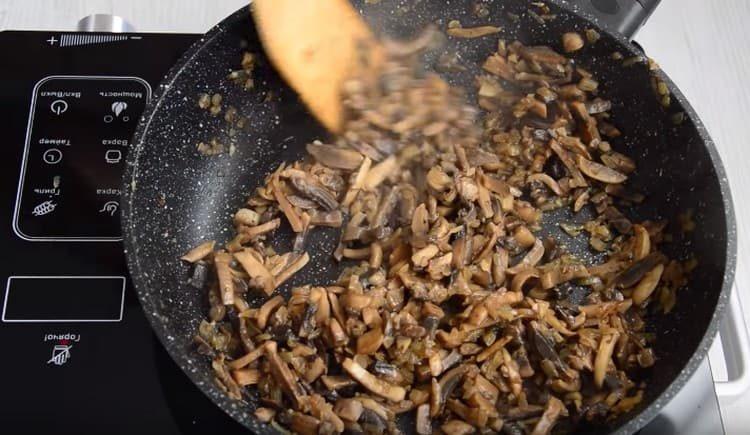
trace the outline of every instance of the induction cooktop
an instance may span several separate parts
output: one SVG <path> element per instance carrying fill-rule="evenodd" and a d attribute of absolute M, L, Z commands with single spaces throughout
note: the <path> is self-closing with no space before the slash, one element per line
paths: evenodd
<path fill-rule="evenodd" d="M 0 344 L 0 374 L 0 432 L 8 434 L 212 434 L 228 435 L 248 432 L 219 409 L 193 385 L 161 347 L 143 313 L 129 279 L 122 250 L 119 217 L 121 179 L 126 154 L 139 117 L 163 76 L 199 35 L 5 31 L 0 36 L 4 64 L 0 71 L 0 127 L 2 152 L 0 178 L 0 246 L 3 252 L 0 268 Z M 666 410 L 643 433 L 724 433 L 708 364 L 704 364 L 674 401 L 677 414 Z"/>

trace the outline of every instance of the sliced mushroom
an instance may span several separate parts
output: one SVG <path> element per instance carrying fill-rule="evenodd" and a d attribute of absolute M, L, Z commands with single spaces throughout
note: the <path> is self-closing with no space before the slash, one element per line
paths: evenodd
<path fill-rule="evenodd" d="M 602 388 L 609 364 L 611 360 L 615 345 L 619 337 L 619 332 L 612 330 L 612 331 L 604 334 L 601 338 L 596 355 L 594 366 L 594 383 L 598 388 Z"/>
<path fill-rule="evenodd" d="M 271 373 L 276 382 L 280 385 L 282 389 L 289 397 L 292 401 L 296 409 L 300 408 L 306 395 L 304 391 L 299 385 L 294 375 L 287 365 L 280 357 L 277 352 L 277 342 L 269 341 L 264 345 Z"/>
<path fill-rule="evenodd" d="M 354 422 L 358 421 L 364 409 L 361 402 L 355 399 L 348 399 L 344 398 L 336 401 L 336 405 L 334 407 L 334 412 L 340 417 L 344 419 L 349 421 Z"/>
<path fill-rule="evenodd" d="M 262 423 L 268 423 L 272 421 L 276 414 L 275 410 L 268 408 L 260 407 L 255 410 L 254 415 L 256 419 Z"/>
<path fill-rule="evenodd" d="M 455 420 L 450 420 L 445 423 L 441 425 L 441 429 L 445 434 L 458 435 L 467 435 L 475 433 L 474 427 L 463 421 L 453 419 Z"/>
<path fill-rule="evenodd" d="M 304 171 L 292 169 L 287 169 L 281 173 L 290 179 L 294 188 L 298 190 L 301 194 L 313 200 L 328 211 L 336 210 L 339 204 L 335 195 L 325 187 L 312 175 Z"/>
<path fill-rule="evenodd" d="M 240 387 L 229 373 L 224 363 L 222 356 L 213 359 L 211 364 L 217 379 L 223 389 L 225 389 L 229 397 L 236 400 L 240 400 L 242 397 L 242 393 Z"/>
<path fill-rule="evenodd" d="M 281 220 L 277 218 L 256 226 L 250 226 L 252 227 L 244 226 L 240 227 L 240 234 L 246 237 L 247 240 L 251 240 L 255 237 L 269 233 L 273 231 L 279 227 L 281 223 Z"/>
<path fill-rule="evenodd" d="M 364 158 L 361 154 L 355 151 L 337 147 L 330 145 L 326 145 L 318 143 L 311 143 L 306 146 L 307 152 L 315 158 L 319 162 L 326 166 L 336 169 L 340 169 L 353 171 L 359 168 Z"/>
<path fill-rule="evenodd" d="M 605 165 L 613 169 L 622 173 L 628 174 L 635 171 L 636 167 L 635 162 L 628 157 L 620 153 L 615 152 L 611 152 L 606 154 L 602 154 L 600 158 Z"/>
<path fill-rule="evenodd" d="M 219 285 L 222 302 L 226 305 L 233 305 L 234 303 L 235 288 L 231 270 L 230 269 L 231 255 L 225 252 L 217 252 L 215 256 L 214 262 L 216 266 L 217 273 L 219 281 Z"/>
<path fill-rule="evenodd" d="M 545 251 L 543 243 L 540 239 L 536 239 L 533 246 L 527 253 L 521 261 L 512 267 L 507 269 L 507 273 L 515 275 L 521 271 L 530 267 L 536 266 L 541 260 L 543 256 Z"/>
<path fill-rule="evenodd" d="M 537 173 L 529 176 L 527 179 L 530 183 L 535 181 L 540 182 L 544 184 L 554 193 L 559 196 L 563 195 L 562 191 L 558 183 L 553 178 L 548 175 L 544 173 Z"/>
<path fill-rule="evenodd" d="M 527 283 L 539 278 L 539 273 L 535 268 L 531 268 L 524 269 L 514 276 L 511 285 L 511 292 L 522 293 L 523 290 Z"/>
<path fill-rule="evenodd" d="M 264 347 L 259 347 L 249 352 L 245 355 L 235 360 L 229 361 L 227 364 L 230 369 L 234 370 L 238 370 L 244 368 L 264 355 L 265 351 Z"/>
<path fill-rule="evenodd" d="M 281 286 L 282 284 L 300 270 L 309 262 L 310 258 L 308 253 L 304 252 L 301 254 L 297 255 L 296 259 L 292 262 L 283 270 L 279 274 L 274 277 L 275 283 L 277 287 Z"/>
<path fill-rule="evenodd" d="M 406 392 L 402 387 L 394 385 L 377 378 L 371 374 L 355 361 L 347 357 L 342 363 L 342 367 L 350 376 L 372 392 L 393 402 L 399 402 L 405 398 Z"/>
<path fill-rule="evenodd" d="M 386 178 L 398 169 L 398 163 L 395 156 L 389 156 L 388 158 L 374 166 L 368 172 L 365 178 L 363 185 L 367 190 L 372 190 L 379 186 Z"/>
<path fill-rule="evenodd" d="M 540 278 L 540 283 L 543 289 L 548 290 L 561 284 L 575 279 L 588 277 L 590 274 L 588 270 L 585 266 L 577 264 L 572 264 L 559 267 L 556 267 L 543 273 Z"/>
<path fill-rule="evenodd" d="M 550 396 L 546 406 L 544 412 L 531 433 L 533 435 L 546 435 L 550 433 L 561 415 L 563 414 L 566 409 L 564 404 L 560 400 L 553 396 Z"/>
<path fill-rule="evenodd" d="M 384 227 L 388 226 L 389 222 L 398 202 L 399 194 L 399 189 L 395 187 L 390 189 L 387 194 L 383 195 L 382 199 L 375 214 L 373 219 L 370 224 L 370 229 L 384 228 Z"/>
<path fill-rule="evenodd" d="M 435 257 L 439 253 L 439 249 L 436 245 L 432 244 L 419 250 L 413 254 L 411 259 L 413 264 L 418 267 L 426 267 L 431 259 Z"/>
<path fill-rule="evenodd" d="M 592 147 L 596 146 L 601 140 L 601 138 L 598 130 L 596 118 L 590 116 L 584 103 L 580 101 L 572 101 L 569 106 L 572 112 L 579 121 L 578 125 L 580 134 L 583 141 L 588 145 Z"/>
<path fill-rule="evenodd" d="M 634 263 L 626 270 L 617 276 L 614 280 L 618 287 L 623 288 L 632 287 L 642 279 L 646 273 L 654 268 L 658 264 L 662 262 L 663 256 L 659 252 L 654 252 L 639 260 Z M 592 272 L 593 275 L 600 275 L 603 273 L 596 273 Z"/>
<path fill-rule="evenodd" d="M 317 435 L 321 423 L 318 419 L 300 412 L 293 411 L 292 414 L 290 426 L 294 433 L 302 435 Z"/>
<path fill-rule="evenodd" d="M 425 403 L 417 407 L 416 416 L 416 430 L 417 434 L 422 435 L 432 435 L 432 425 L 429 412 L 430 408 L 429 404 Z"/>
<path fill-rule="evenodd" d="M 321 376 L 321 380 L 327 389 L 333 391 L 341 390 L 349 388 L 355 385 L 355 382 L 347 377 L 343 376 Z"/>
<path fill-rule="evenodd" d="M 641 225 L 633 225 L 634 236 L 635 240 L 633 250 L 635 260 L 639 261 L 643 259 L 649 255 L 651 249 L 650 236 L 647 230 Z"/>
<path fill-rule="evenodd" d="M 240 208 L 234 215 L 233 219 L 235 226 L 241 225 L 252 226 L 257 226 L 260 222 L 260 215 L 253 210 L 245 208 Z"/>
<path fill-rule="evenodd" d="M 622 183 L 626 181 L 628 177 L 627 176 L 612 169 L 607 166 L 585 159 L 582 155 L 576 156 L 578 166 L 583 173 L 591 178 L 605 183 L 616 184 Z"/>
<path fill-rule="evenodd" d="M 299 208 L 303 210 L 317 210 L 320 206 L 319 204 L 311 199 L 306 198 L 296 195 L 288 195 L 287 198 L 290 203 L 295 207 Z"/>
<path fill-rule="evenodd" d="M 368 355 L 373 354 L 379 349 L 383 342 L 383 338 L 384 338 L 382 330 L 379 328 L 375 328 L 360 336 L 357 340 L 357 353 L 359 354 Z"/>
<path fill-rule="evenodd" d="M 453 261 L 453 252 L 448 252 L 447 254 L 431 259 L 428 264 L 427 271 L 431 279 L 438 281 L 445 277 L 450 276 L 452 270 L 451 265 Z"/>
<path fill-rule="evenodd" d="M 454 184 L 452 178 L 448 175 L 439 167 L 433 167 L 428 171 L 426 178 L 427 185 L 435 191 L 437 192 L 441 192 L 445 190 L 450 186 Z"/>
<path fill-rule="evenodd" d="M 467 28 L 459 27 L 449 27 L 447 30 L 447 34 L 453 37 L 469 39 L 477 38 L 498 33 L 503 29 L 493 26 L 480 26 L 478 27 Z"/>
<path fill-rule="evenodd" d="M 317 226 L 322 226 L 336 228 L 340 228 L 343 223 L 343 216 L 340 210 L 336 210 L 327 212 L 322 212 L 315 210 L 310 215 L 310 224 Z"/>
<path fill-rule="evenodd" d="M 638 284 L 633 291 L 632 296 L 633 302 L 638 305 L 643 304 L 655 290 L 661 278 L 664 268 L 664 264 L 659 264 L 644 275 L 642 280 Z"/>
<path fill-rule="evenodd" d="M 193 248 L 180 258 L 180 259 L 191 263 L 195 263 L 203 259 L 212 253 L 215 245 L 215 241 L 206 241 Z"/>
<path fill-rule="evenodd" d="M 231 372 L 233 378 L 238 385 L 243 387 L 245 386 L 257 384 L 259 382 L 261 375 L 260 371 L 256 369 L 239 369 Z"/>
<path fill-rule="evenodd" d="M 366 157 L 353 178 L 349 189 L 345 195 L 342 205 L 344 207 L 349 207 L 356 198 L 360 190 L 364 187 L 367 176 L 371 168 L 372 160 Z"/>
<path fill-rule="evenodd" d="M 276 286 L 276 283 L 274 278 L 262 262 L 256 257 L 256 253 L 249 249 L 245 249 L 245 250 L 234 253 L 234 257 L 252 279 L 251 283 L 260 288 L 268 295 L 272 293 Z"/>
<path fill-rule="evenodd" d="M 279 205 L 279 207 L 285 215 L 293 231 L 297 233 L 301 232 L 303 229 L 303 224 L 300 217 L 289 202 L 284 193 L 281 189 L 281 185 L 279 179 L 278 171 L 271 177 L 271 185 L 274 196 Z"/>
<path fill-rule="evenodd" d="M 572 177 L 571 183 L 571 187 L 586 187 L 588 184 L 583 177 L 573 157 L 569 153 L 569 152 L 561 148 L 559 144 L 554 140 L 550 140 L 550 147 L 555 153 L 570 173 Z"/>
<path fill-rule="evenodd" d="M 437 416 L 442 410 L 446 402 L 465 375 L 471 370 L 471 366 L 464 364 L 448 371 L 439 379 L 437 391 L 439 392 L 436 401 L 432 407 L 430 415 L 433 417 Z"/>

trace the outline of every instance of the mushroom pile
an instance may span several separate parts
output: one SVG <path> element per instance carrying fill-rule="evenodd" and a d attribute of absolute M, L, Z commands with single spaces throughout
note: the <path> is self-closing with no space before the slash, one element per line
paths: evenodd
<path fill-rule="evenodd" d="M 348 116 L 345 131 L 331 143 L 315 142 L 307 145 L 308 158 L 276 168 L 234 216 L 236 236 L 222 247 L 207 241 L 182 257 L 194 265 L 191 283 L 208 290 L 208 315 L 195 338 L 199 352 L 211 356 L 217 384 L 232 398 L 260 397 L 256 418 L 281 430 L 304 434 L 367 433 L 399 433 L 397 415 L 413 413 L 415 433 L 484 433 L 541 434 L 571 432 L 581 420 L 600 421 L 628 412 L 641 402 L 646 386 L 641 380 L 656 360 L 644 322 L 647 306 L 669 311 L 693 264 L 668 259 L 658 248 L 668 238 L 663 221 L 632 222 L 620 210 L 645 199 L 624 184 L 636 167 L 634 160 L 613 150 L 608 140 L 621 134 L 609 118 L 610 102 L 599 97 L 598 83 L 591 74 L 549 47 L 500 42 L 476 78 L 479 109 L 468 103 L 464 93 L 433 73 L 422 72 L 416 59 L 421 47 L 388 45 L 390 56 L 377 82 L 353 79 L 342 90 Z M 321 226 L 339 228 L 339 243 L 331 258 L 347 266 L 336 282 L 314 283 L 292 289 L 289 299 L 276 290 L 311 261 L 304 240 Z M 603 261 L 587 261 L 566 251 L 564 239 L 539 236 L 544 213 L 564 207 L 593 210 L 595 218 L 582 225 L 561 225 L 571 238 L 587 233 L 590 247 Z M 279 253 L 274 249 L 274 232 L 286 224 L 296 235 L 291 252 Z M 267 297 L 261 305 L 250 306 L 247 296 L 259 292 Z"/>

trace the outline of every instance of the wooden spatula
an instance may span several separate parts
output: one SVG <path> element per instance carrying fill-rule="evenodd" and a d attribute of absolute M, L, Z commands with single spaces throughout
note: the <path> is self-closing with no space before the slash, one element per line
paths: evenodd
<path fill-rule="evenodd" d="M 347 0 L 256 0 L 250 5 L 262 41 L 268 56 L 285 79 L 299 94 L 317 118 L 331 131 L 338 132 L 342 129 L 342 112 L 341 87 L 347 79 L 377 70 L 383 59 L 383 50 L 369 27 Z"/>

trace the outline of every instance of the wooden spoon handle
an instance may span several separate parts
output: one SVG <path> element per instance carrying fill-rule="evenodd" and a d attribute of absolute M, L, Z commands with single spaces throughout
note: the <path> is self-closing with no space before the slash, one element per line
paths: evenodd
<path fill-rule="evenodd" d="M 341 91 L 345 81 L 362 73 L 377 70 L 383 59 L 383 50 L 369 27 L 347 0 L 255 0 L 251 6 L 261 39 L 268 56 L 285 79 L 298 93 L 316 117 L 331 131 L 340 132 L 343 122 Z"/>

